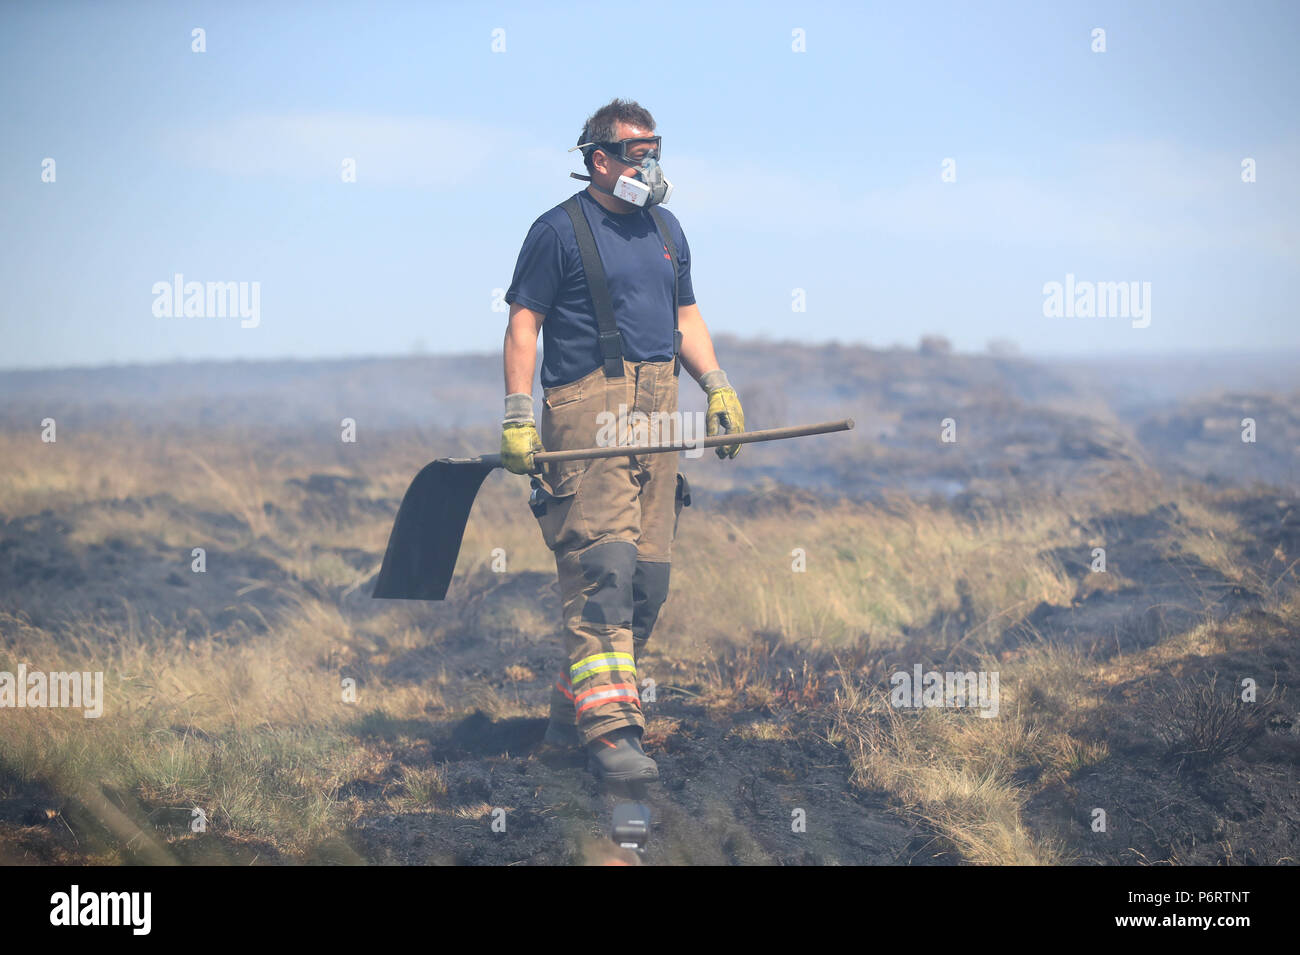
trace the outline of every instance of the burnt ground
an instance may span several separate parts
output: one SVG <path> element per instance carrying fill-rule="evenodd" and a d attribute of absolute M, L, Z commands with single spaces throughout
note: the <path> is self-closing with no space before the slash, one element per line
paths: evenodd
<path fill-rule="evenodd" d="M 557 864 L 633 861 L 633 854 L 617 850 L 606 838 L 614 803 L 635 797 L 651 806 L 656 829 L 643 861 L 654 864 L 900 864 L 953 860 L 923 831 L 891 810 L 886 795 L 861 793 L 846 785 L 851 769 L 845 752 L 825 741 L 832 691 L 795 680 L 808 658 L 771 640 L 757 639 L 757 651 L 722 661 L 720 675 L 727 683 L 729 667 L 773 680 L 779 698 L 737 708 L 706 705 L 710 691 L 697 669 L 675 663 L 653 648 L 642 661 L 642 673 L 657 679 L 657 702 L 645 704 L 648 723 L 644 744 L 660 767 L 660 780 L 641 791 L 607 794 L 586 769 L 584 754 L 543 745 L 546 719 L 514 717 L 494 720 L 480 711 L 431 713 L 428 722 L 397 723 L 377 714 L 360 719 L 353 731 L 379 754 L 372 774 L 341 795 L 355 799 L 356 824 L 348 840 L 362 858 L 392 863 Z M 544 703 L 557 665 L 558 632 L 527 639 L 510 626 L 512 608 L 537 608 L 547 620 L 560 618 L 552 574 L 516 573 L 505 580 L 486 572 L 458 583 L 469 596 L 455 613 L 465 623 L 439 644 L 389 658 L 381 667 L 385 682 L 422 681 L 444 668 L 454 681 Z M 409 769 L 437 766 L 444 789 L 432 801 L 441 812 L 389 810 L 382 795 L 399 790 Z M 505 807 L 506 834 L 492 831 L 490 811 Z M 826 680 L 835 660 L 821 653 L 816 664 Z M 806 831 L 794 832 L 794 810 L 802 810 Z M 502 677 L 511 666 L 522 668 L 523 680 Z M 354 669 L 364 680 L 367 664 L 358 659 Z M 465 812 L 469 817 L 449 820 L 446 813 Z"/>
<path fill-rule="evenodd" d="M 1249 610 L 1228 622 L 1226 649 L 1190 660 L 1159 664 L 1135 675 L 1117 678 L 1101 692 L 1099 708 L 1077 735 L 1085 741 L 1105 744 L 1111 755 L 1097 764 L 1043 786 L 1028 800 L 1023 817 L 1038 832 L 1068 840 L 1080 864 L 1295 864 L 1300 857 L 1300 720 L 1292 686 L 1300 666 L 1300 633 L 1295 624 L 1263 611 Z M 1167 731 L 1171 721 L 1204 720 L 1204 704 L 1211 700 L 1226 732 L 1211 740 L 1171 745 Z M 1247 711 L 1233 705 L 1243 677 L 1257 680 L 1259 705 Z M 1093 831 L 1094 813 L 1099 807 L 1106 812 L 1106 831 Z"/>
<path fill-rule="evenodd" d="M 142 613 L 166 629 L 177 629 L 191 638 L 232 639 L 268 632 L 268 616 L 285 612 L 290 606 L 283 589 L 294 580 L 274 559 L 233 545 L 222 546 L 220 539 L 247 529 L 244 522 L 228 512 L 195 513 L 167 494 L 83 504 L 58 513 L 51 511 L 8 519 L 0 514 L 0 611 L 23 615 L 34 626 L 62 636 L 82 628 L 88 616 L 102 623 L 106 631 L 140 626 Z M 147 513 L 161 521 L 202 526 L 208 531 L 195 537 L 195 545 L 204 547 L 206 568 L 202 587 L 190 571 L 192 548 L 170 546 L 151 533 L 110 534 L 101 541 L 81 545 L 70 538 L 81 523 L 104 515 L 137 520 Z M 257 591 L 252 600 L 246 588 L 252 586 Z"/>
<path fill-rule="evenodd" d="M 857 794 L 844 784 L 850 768 L 843 753 L 818 738 L 813 720 L 795 719 L 790 726 L 794 740 L 742 739 L 735 734 L 739 728 L 773 721 L 762 713 L 738 713 L 723 721 L 711 716 L 701 707 L 673 701 L 652 707 L 645 744 L 660 766 L 661 780 L 637 792 L 606 793 L 585 770 L 582 755 L 541 745 L 545 719 L 515 719 L 494 724 L 481 713 L 433 730 L 432 738 L 392 745 L 390 766 L 363 788 L 372 796 L 399 779 L 401 765 L 434 763 L 445 766 L 449 805 L 506 807 L 506 833 L 492 832 L 489 818 L 469 818 L 457 824 L 425 812 L 392 813 L 365 808 L 349 841 L 369 860 L 388 863 L 531 864 L 601 863 L 634 858 L 606 841 L 611 810 L 620 799 L 638 798 L 650 805 L 656 825 L 644 861 L 653 864 L 891 864 L 927 861 L 925 836 L 890 811 L 885 798 Z M 808 831 L 793 832 L 792 821 L 802 808 Z"/>
<path fill-rule="evenodd" d="M 377 712 L 361 713 L 347 731 L 369 755 L 366 767 L 337 791 L 351 821 L 304 856 L 286 854 L 269 841 L 216 830 L 200 844 L 168 812 L 126 793 L 104 797 L 154 835 L 154 840 L 124 839 L 99 806 L 0 773 L 0 856 L 5 862 L 181 861 L 254 863 L 559 864 L 634 861 L 604 838 L 615 797 L 602 793 L 578 755 L 543 747 L 544 718 L 489 716 L 466 705 L 456 688 L 485 688 L 544 706 L 559 635 L 526 636 L 511 626 L 511 607 L 530 607 L 554 621 L 560 614 L 547 574 L 467 578 L 436 640 L 419 650 L 385 654 L 381 633 L 367 633 L 368 598 L 340 589 L 336 596 L 359 633 L 375 639 L 375 649 L 358 649 L 347 668 L 360 682 L 377 673 L 389 684 L 417 684 L 445 672 L 450 701 L 419 720 L 395 721 Z M 1151 648 L 1198 621 L 1236 627 L 1235 643 L 1218 656 L 1155 666 L 1099 690 L 1104 700 L 1082 735 L 1109 746 L 1108 758 L 1062 778 L 1029 766 L 1021 781 L 1028 797 L 1023 819 L 1036 836 L 1060 840 L 1078 863 L 1105 864 L 1293 862 L 1300 854 L 1296 776 L 1300 750 L 1295 702 L 1285 694 L 1300 660 L 1295 625 L 1259 610 L 1265 594 L 1231 581 L 1193 557 L 1161 555 L 1151 542 L 1180 515 L 1166 511 L 1147 515 L 1117 514 L 1083 534 L 1103 532 L 1124 585 L 1090 592 L 1072 608 L 1040 606 L 1021 630 L 1004 634 L 1003 654 L 1043 637 L 1072 642 L 1098 660 Z M 961 856 L 886 794 L 853 788 L 847 754 L 827 741 L 837 659 L 823 651 L 796 651 L 768 635 L 755 635 L 753 647 L 720 648 L 716 681 L 651 649 L 646 668 L 659 679 L 659 701 L 648 705 L 647 749 L 660 765 L 661 780 L 645 792 L 657 824 L 645 861 L 654 864 L 953 864 Z M 100 508 L 138 507 L 128 500 L 0 522 L 0 598 L 56 631 L 61 626 L 59 590 L 70 579 L 93 608 L 109 616 L 137 612 L 183 627 L 195 612 L 214 630 L 258 632 L 282 612 L 282 588 L 306 585 L 270 558 L 210 550 L 209 568 L 226 575 L 197 611 L 170 577 L 189 557 L 147 537 L 79 550 L 66 542 L 78 519 Z M 1151 732 L 1150 702 L 1178 682 L 1214 673 L 1255 675 L 1283 691 L 1241 749 L 1209 762 L 1175 756 Z M 1273 552 L 1300 553 L 1299 501 L 1264 493 L 1237 504 L 1258 567 L 1271 569 Z M 962 649 L 936 637 L 967 624 L 957 611 L 919 629 L 893 658 L 948 662 Z M 884 676 L 887 661 L 864 643 L 838 656 L 853 671 Z M 738 693 L 724 705 L 711 696 L 741 671 L 765 681 L 776 693 Z M 395 801 L 411 773 L 431 773 L 435 780 L 423 805 Z M 1108 832 L 1091 832 L 1091 812 L 1107 808 Z M 492 831 L 492 810 L 504 808 L 505 832 Z M 806 817 L 806 832 L 791 828 L 797 809 Z M 1073 550 L 1061 560 L 1087 574 Z M 378 555 L 343 554 L 359 566 Z M 249 579 L 282 585 L 246 589 Z"/>

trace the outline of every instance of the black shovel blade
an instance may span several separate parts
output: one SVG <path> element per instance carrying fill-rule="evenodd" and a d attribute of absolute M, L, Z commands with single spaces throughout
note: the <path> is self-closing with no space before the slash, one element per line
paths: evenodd
<path fill-rule="evenodd" d="M 442 459 L 431 462 L 419 472 L 407 490 L 399 509 L 372 597 L 389 599 L 444 600 L 452 578 L 467 521 L 475 498 L 484 479 L 497 465 L 488 455 L 481 459 Z"/>

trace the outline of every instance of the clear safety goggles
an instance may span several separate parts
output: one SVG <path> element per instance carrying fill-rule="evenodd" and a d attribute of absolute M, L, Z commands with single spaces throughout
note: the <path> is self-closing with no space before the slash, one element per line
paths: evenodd
<path fill-rule="evenodd" d="M 569 152 L 590 147 L 597 147 L 627 165 L 637 166 L 649 157 L 660 162 L 662 154 L 662 136 L 628 139 L 615 142 L 595 142 L 583 143 L 571 148 Z"/>

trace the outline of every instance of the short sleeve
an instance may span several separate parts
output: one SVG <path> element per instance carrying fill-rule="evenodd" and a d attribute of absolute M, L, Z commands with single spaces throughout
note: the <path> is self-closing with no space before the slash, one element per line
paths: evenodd
<path fill-rule="evenodd" d="M 677 232 L 677 250 L 679 258 L 678 267 L 678 307 L 696 304 L 691 277 L 691 255 L 689 245 L 683 231 L 678 223 Z"/>
<path fill-rule="evenodd" d="M 563 248 L 556 230 L 548 224 L 538 219 L 532 226 L 525 239 L 518 258 L 511 285 L 504 299 L 509 304 L 518 303 L 543 315 L 550 312 L 563 282 L 565 265 Z"/>

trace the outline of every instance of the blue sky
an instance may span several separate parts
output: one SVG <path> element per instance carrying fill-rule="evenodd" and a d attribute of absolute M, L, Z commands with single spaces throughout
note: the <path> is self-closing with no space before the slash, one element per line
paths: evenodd
<path fill-rule="evenodd" d="M 1300 344 L 1295 303 L 1300 252 L 1299 5 L 1293 3 L 745 4 L 549 5 L 514 3 L 9 3 L 0 8 L 0 332 L 0 367 L 40 367 L 213 358 L 293 358 L 499 349 L 506 313 L 493 309 L 494 291 L 508 286 L 521 241 L 533 219 L 581 187 L 573 146 L 586 115 L 614 96 L 637 99 L 657 117 L 676 212 L 692 247 L 697 301 L 713 331 L 819 343 L 914 344 L 922 333 L 946 334 L 964 352 L 1007 338 L 1031 354 L 1274 350 Z M 260 282 L 260 323 L 245 329 L 236 317 L 155 317 L 153 285 L 179 272 L 189 281 Z M 1076 281 L 1151 283 L 1150 325 L 1137 329 L 1127 318 L 1044 317 L 1044 283 Z M 1257 182 L 1241 182 L 1241 161 L 1256 160 Z M 193 27 L 206 31 L 206 53 L 191 52 Z M 357 182 L 341 181 L 343 159 L 356 159 Z M 1095 27 L 1106 30 L 1106 52 L 1091 52 Z M 55 159 L 55 182 L 41 182 L 43 159 Z M 806 312 L 792 312 L 793 289 L 805 290 Z M 956 182 L 940 179 L 946 158 L 956 160 Z M 806 53 L 791 50 L 796 28 L 806 36 Z M 495 29 L 504 30 L 505 52 L 492 52 Z"/>

